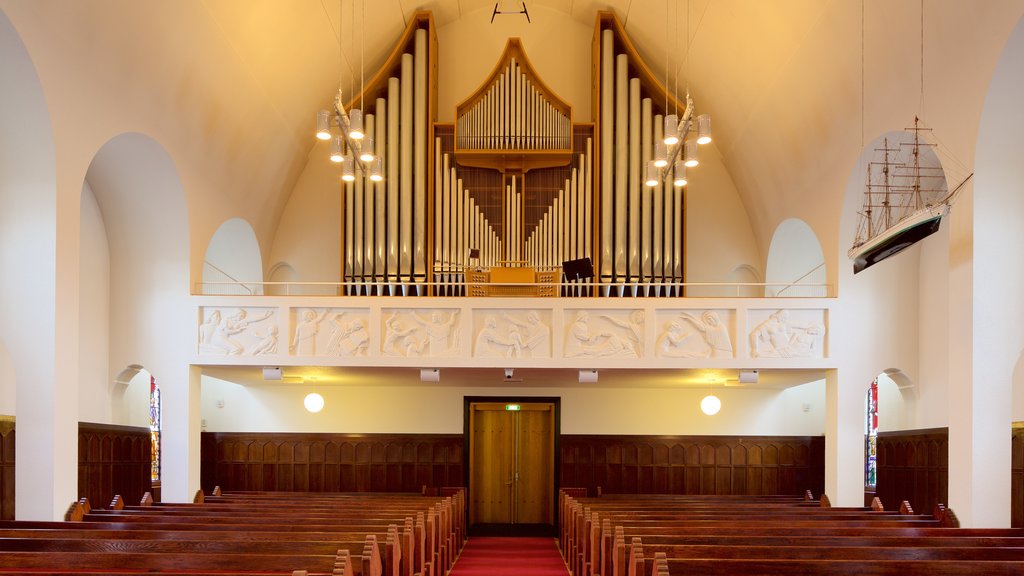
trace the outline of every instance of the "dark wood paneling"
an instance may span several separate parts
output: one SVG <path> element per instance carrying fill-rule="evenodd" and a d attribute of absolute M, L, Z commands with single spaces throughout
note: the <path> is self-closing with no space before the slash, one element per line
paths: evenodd
<path fill-rule="evenodd" d="M 809 489 L 816 495 L 822 492 L 824 484 L 824 439 L 820 437 L 712 436 L 635 436 L 561 435 L 560 486 L 586 487 L 589 494 L 595 494 L 598 487 L 608 493 L 716 494 L 802 494 Z"/>
<path fill-rule="evenodd" d="M 15 520 L 15 431 L 14 420 L 0 420 L 0 520 Z"/>
<path fill-rule="evenodd" d="M 93 508 L 106 508 L 115 495 L 121 495 L 126 504 L 138 504 L 145 492 L 151 490 L 151 453 L 150 432 L 148 428 L 131 427 L 88 423 L 79 423 L 78 432 L 79 447 L 78 452 L 78 487 L 79 497 L 88 497 Z"/>
<path fill-rule="evenodd" d="M 327 492 L 418 492 L 425 486 L 429 489 L 463 485 L 463 435 L 338 434 L 322 433 L 210 433 L 202 433 L 201 480 L 204 490 L 219 486 L 225 490 L 263 490 Z"/>
<path fill-rule="evenodd" d="M 1012 432 L 1011 485 L 1011 504 L 1012 508 L 1011 523 L 1013 527 L 1024 527 L 1024 428 L 1014 428 Z"/>
<path fill-rule="evenodd" d="M 917 513 L 930 513 L 937 503 L 948 504 L 948 428 L 902 431 L 878 433 L 877 483 L 876 494 L 881 500 L 886 509 L 895 509 L 906 499 Z"/>

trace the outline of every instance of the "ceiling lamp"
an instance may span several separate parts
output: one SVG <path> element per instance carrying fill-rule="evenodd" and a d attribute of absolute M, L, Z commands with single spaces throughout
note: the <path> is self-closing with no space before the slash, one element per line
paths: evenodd
<path fill-rule="evenodd" d="M 340 136 L 334 136 L 332 139 L 332 146 L 331 150 L 330 159 L 332 162 L 339 163 L 344 160 L 343 147 L 342 140 Z"/>
<path fill-rule="evenodd" d="M 318 393 L 312 392 L 304 397 L 303 403 L 306 410 L 311 413 L 318 413 L 324 408 L 325 402 L 324 398 Z"/>
<path fill-rule="evenodd" d="M 375 160 L 373 138 L 367 136 L 364 130 L 364 117 L 362 108 L 356 108 L 346 111 L 342 99 L 342 91 L 340 86 L 334 100 L 333 111 L 321 110 L 316 113 L 316 137 L 321 140 L 331 140 L 330 161 L 342 164 L 342 181 L 354 182 L 357 170 L 362 170 L 364 176 L 372 177 L 372 164 Z M 362 38 L 360 37 L 360 84 L 359 103 L 363 102 Z M 339 67 L 344 58 L 341 41 L 339 38 Z M 353 164 L 352 159 L 359 159 L 363 164 Z M 344 1 L 338 0 L 343 14 Z M 373 181 L 382 181 L 382 177 Z"/>
<path fill-rule="evenodd" d="M 654 167 L 662 168 L 668 165 L 667 154 L 667 148 L 664 142 L 656 142 L 655 144 Z"/>
<path fill-rule="evenodd" d="M 697 117 L 697 128 L 698 136 L 696 140 L 698 144 L 703 145 L 710 143 L 712 141 L 710 123 L 710 116 L 707 114 L 702 114 Z"/>
<path fill-rule="evenodd" d="M 713 394 L 709 394 L 702 399 L 700 404 L 701 410 L 704 414 L 711 416 L 715 415 L 720 411 L 722 404 L 720 399 Z"/>
<path fill-rule="evenodd" d="M 657 166 L 657 161 L 649 161 L 646 166 L 645 185 L 649 187 L 653 187 L 657 186 L 659 179 L 659 174 Z"/>
<path fill-rule="evenodd" d="M 342 173 L 341 177 L 343 181 L 347 182 L 351 182 L 355 180 L 355 168 L 354 163 L 351 156 L 346 156 L 342 166 Z"/>
<path fill-rule="evenodd" d="M 664 123 L 664 137 L 663 141 L 665 145 L 669 147 L 677 145 L 679 141 L 678 132 L 678 118 L 676 114 L 670 114 L 665 116 Z"/>
<path fill-rule="evenodd" d="M 682 187 L 687 185 L 686 168 L 684 161 L 680 160 L 676 160 L 674 164 L 674 174 L 673 185 L 676 187 Z"/>
<path fill-rule="evenodd" d="M 699 165 L 697 146 L 696 141 L 687 141 L 685 144 L 684 163 L 686 167 L 695 167 Z"/>
<path fill-rule="evenodd" d="M 383 180 L 382 169 L 382 159 L 378 157 L 373 162 L 370 168 L 369 176 L 371 181 L 376 182 L 380 182 Z"/>
<path fill-rule="evenodd" d="M 374 141 L 372 137 L 367 137 L 363 139 L 359 158 L 362 162 L 367 163 L 373 162 L 375 158 L 373 151 L 374 145 Z"/>

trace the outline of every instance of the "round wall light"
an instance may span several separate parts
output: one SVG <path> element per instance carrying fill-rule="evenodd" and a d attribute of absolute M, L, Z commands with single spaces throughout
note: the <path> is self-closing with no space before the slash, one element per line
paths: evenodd
<path fill-rule="evenodd" d="M 324 398 L 320 394 L 313 392 L 305 396 L 303 403 L 306 410 L 311 413 L 316 413 L 321 411 L 325 404 Z"/>
<path fill-rule="evenodd" d="M 718 413 L 721 408 L 721 401 L 717 396 L 710 394 L 702 399 L 700 406 L 703 413 L 710 416 Z"/>

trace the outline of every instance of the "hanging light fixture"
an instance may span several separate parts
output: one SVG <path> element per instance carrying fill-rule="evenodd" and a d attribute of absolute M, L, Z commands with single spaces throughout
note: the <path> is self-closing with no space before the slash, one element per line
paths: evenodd
<path fill-rule="evenodd" d="M 677 145 L 679 141 L 678 132 L 678 116 L 675 114 L 668 114 L 664 120 L 664 137 L 663 141 L 665 145 L 669 147 Z"/>
<path fill-rule="evenodd" d="M 667 148 L 664 142 L 655 142 L 655 153 L 653 163 L 657 168 L 662 168 L 668 165 L 667 152 Z"/>
<path fill-rule="evenodd" d="M 305 396 L 303 403 L 306 410 L 311 413 L 318 413 L 324 408 L 325 402 L 324 398 L 319 393 L 311 392 Z"/>
<path fill-rule="evenodd" d="M 331 140 L 330 160 L 335 163 L 342 163 L 342 181 L 351 182 L 355 180 L 357 170 L 362 170 L 365 176 L 369 176 L 374 182 L 383 180 L 382 171 L 378 171 L 376 179 L 372 171 L 375 158 L 373 137 L 368 137 L 364 129 L 364 121 L 363 110 L 359 107 L 346 111 L 342 98 L 342 91 L 340 86 L 334 101 L 333 111 L 321 110 L 316 113 L 316 137 L 321 140 Z M 365 88 L 363 84 L 363 50 L 361 37 L 360 42 L 360 86 L 359 101 L 361 105 Z M 339 33 L 339 70 L 344 57 L 342 46 L 341 33 Z M 339 18 L 343 18 L 344 8 L 344 0 L 339 0 Z M 354 163 L 352 159 L 359 159 L 361 163 Z M 337 132 L 331 131 L 336 127 Z"/>
<path fill-rule="evenodd" d="M 344 160 L 342 167 L 342 180 L 346 182 L 351 182 L 355 180 L 355 168 L 353 160 L 351 156 L 347 156 Z"/>
<path fill-rule="evenodd" d="M 686 168 L 685 163 L 681 160 L 677 160 L 674 164 L 674 174 L 673 185 L 676 187 L 682 187 L 687 185 Z"/>
<path fill-rule="evenodd" d="M 359 157 L 362 162 L 367 163 L 373 162 L 375 157 L 373 152 L 374 144 L 373 137 L 365 137 L 361 143 L 361 151 Z"/>
<path fill-rule="evenodd" d="M 711 122 L 710 115 L 705 113 L 698 116 L 697 119 L 697 130 L 698 132 L 697 143 L 701 145 L 706 145 L 712 141 L 710 123 Z"/>
<path fill-rule="evenodd" d="M 697 145 L 711 143 L 710 116 L 706 113 L 695 117 L 694 104 L 687 87 L 685 99 L 685 108 L 680 117 L 677 110 L 669 114 L 668 85 L 668 53 L 669 32 L 667 23 L 672 20 L 677 22 L 678 18 L 669 18 L 668 9 L 670 3 L 666 2 L 666 95 L 663 140 L 655 142 L 654 163 L 658 171 L 657 180 L 667 178 L 667 170 L 673 170 L 673 185 L 677 187 L 685 186 L 687 182 L 685 167 L 693 168 L 699 165 Z M 689 5 L 687 1 L 687 25 L 686 44 L 687 72 L 690 48 Z M 648 168 L 645 172 L 645 184 L 652 186 Z M 678 93 L 678 78 L 679 66 L 676 66 L 676 86 L 672 93 Z M 680 53 L 677 45 L 675 53 Z M 678 33 L 672 37 L 679 38 Z"/>
<path fill-rule="evenodd" d="M 686 167 L 695 167 L 699 165 L 696 141 L 691 140 L 686 142 L 685 141 L 684 163 Z"/>
<path fill-rule="evenodd" d="M 657 161 L 649 161 L 646 166 L 645 185 L 649 187 L 653 187 L 657 186 L 659 179 L 659 174 L 657 166 Z"/>
<path fill-rule="evenodd" d="M 330 159 L 332 162 L 339 163 L 344 160 L 343 147 L 341 136 L 334 136 L 332 139 L 332 146 L 331 150 Z"/>
<path fill-rule="evenodd" d="M 373 162 L 370 169 L 370 180 L 374 182 L 379 182 L 383 180 L 382 169 L 382 159 L 378 157 Z"/>
<path fill-rule="evenodd" d="M 704 397 L 701 401 L 700 406 L 703 413 L 710 416 L 716 415 L 721 410 L 722 404 L 720 399 L 712 393 Z"/>

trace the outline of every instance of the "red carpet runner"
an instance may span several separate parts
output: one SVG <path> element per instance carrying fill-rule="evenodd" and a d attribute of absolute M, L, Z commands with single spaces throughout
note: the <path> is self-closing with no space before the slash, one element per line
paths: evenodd
<path fill-rule="evenodd" d="M 556 540 L 552 538 L 530 537 L 471 537 L 463 549 L 449 576 L 568 576 L 568 570 L 556 546 Z"/>

